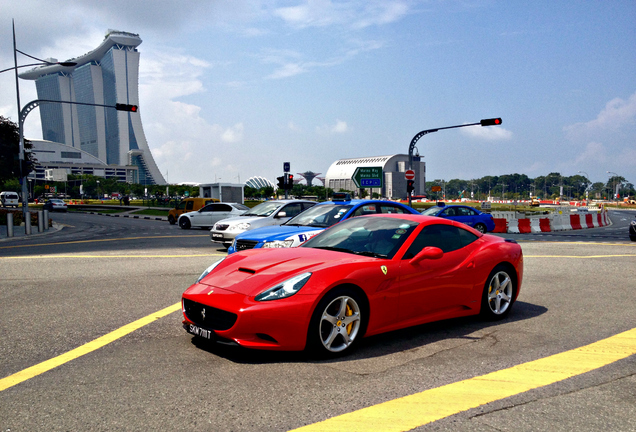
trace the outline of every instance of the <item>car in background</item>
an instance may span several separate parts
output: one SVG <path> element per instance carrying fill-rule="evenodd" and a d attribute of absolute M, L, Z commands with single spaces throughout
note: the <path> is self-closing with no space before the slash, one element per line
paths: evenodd
<path fill-rule="evenodd" d="M 199 228 L 209 229 L 217 222 L 221 220 L 240 215 L 249 210 L 249 207 L 238 203 L 213 203 L 208 204 L 196 211 L 185 213 L 179 216 L 178 220 L 178 224 L 182 229 Z"/>
<path fill-rule="evenodd" d="M 429 208 L 421 212 L 423 215 L 440 217 L 451 220 L 461 222 L 476 229 L 478 231 L 482 233 L 494 231 L 495 225 L 492 215 L 480 211 L 472 207 L 460 205 L 446 205 L 442 202 L 437 205 Z"/>
<path fill-rule="evenodd" d="M 379 200 L 351 200 L 348 194 L 337 193 L 332 196 L 332 201 L 322 202 L 281 225 L 256 229 L 238 235 L 232 245 L 228 250 L 228 254 L 243 250 L 255 248 L 275 248 L 296 247 L 329 227 L 346 219 L 357 216 L 375 214 L 420 214 L 409 206 L 396 202 Z"/>
<path fill-rule="evenodd" d="M 377 214 L 355 217 L 334 225 L 296 248 L 268 249 L 253 249 L 230 255 L 211 264 L 182 295 L 183 328 L 198 340 L 265 350 L 308 350 L 321 357 L 347 354 L 365 337 L 435 321 L 480 314 L 487 320 L 501 320 L 509 314 L 519 294 L 523 276 L 523 255 L 521 247 L 515 241 L 479 232 L 463 224 L 444 219 L 413 214 Z"/>
<path fill-rule="evenodd" d="M 19 196 L 16 192 L 8 191 L 3 191 L 1 192 L 0 193 L 0 202 L 3 207 L 7 207 L 12 206 L 17 208 L 19 205 Z"/>
<path fill-rule="evenodd" d="M 214 224 L 210 232 L 211 241 L 217 243 L 221 243 L 226 249 L 230 247 L 237 235 L 246 231 L 268 226 L 279 225 L 287 221 L 293 217 L 314 206 L 317 202 L 305 200 L 270 200 L 262 203 L 252 208 L 248 211 L 237 217 L 222 220 Z"/>
<path fill-rule="evenodd" d="M 43 208 L 45 210 L 47 210 L 51 212 L 56 211 L 67 212 L 68 207 L 66 203 L 61 199 L 59 199 L 51 198 L 44 203 Z"/>
<path fill-rule="evenodd" d="M 631 241 L 636 241 L 636 219 L 635 219 L 631 221 L 629 229 L 629 236 Z"/>
<path fill-rule="evenodd" d="M 171 209 L 168 214 L 168 222 L 173 226 L 178 220 L 179 216 L 185 213 L 196 211 L 202 208 L 207 205 L 215 202 L 219 202 L 219 199 L 209 198 L 189 197 L 180 201 L 175 208 Z"/>

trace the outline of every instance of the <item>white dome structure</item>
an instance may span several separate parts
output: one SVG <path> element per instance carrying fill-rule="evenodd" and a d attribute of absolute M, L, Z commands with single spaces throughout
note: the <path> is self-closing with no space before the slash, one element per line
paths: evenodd
<path fill-rule="evenodd" d="M 257 176 L 255 176 L 250 178 L 245 182 L 245 186 L 250 187 L 254 189 L 260 189 L 264 187 L 271 187 L 276 190 L 276 187 L 272 182 L 267 179 L 263 177 Z"/>

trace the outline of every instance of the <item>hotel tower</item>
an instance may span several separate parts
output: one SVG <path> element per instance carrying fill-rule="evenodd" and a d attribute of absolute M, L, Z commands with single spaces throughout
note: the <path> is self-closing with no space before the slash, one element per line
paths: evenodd
<path fill-rule="evenodd" d="M 148 146 L 142 126 L 139 112 L 120 111 L 107 107 L 59 103 L 40 103 L 39 108 L 41 119 L 43 139 L 78 149 L 88 153 L 107 165 L 136 166 L 135 177 L 128 180 L 133 183 L 148 184 L 162 184 L 166 183 L 153 158 Z M 138 34 L 109 30 L 104 40 L 96 49 L 69 61 L 75 62 L 77 66 L 45 65 L 19 74 L 21 78 L 35 80 L 38 99 L 75 102 L 113 106 L 117 103 L 135 105 L 140 105 L 139 111 L 144 110 L 139 101 L 138 86 L 139 64 L 139 53 L 136 48 L 142 41 Z M 52 63 L 58 60 L 46 59 Z"/>

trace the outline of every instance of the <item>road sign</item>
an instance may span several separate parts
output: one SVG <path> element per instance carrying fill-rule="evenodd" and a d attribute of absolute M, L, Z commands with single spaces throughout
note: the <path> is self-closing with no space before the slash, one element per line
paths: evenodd
<path fill-rule="evenodd" d="M 352 179 L 355 184 L 357 188 L 381 188 L 383 184 L 383 174 L 382 167 L 357 167 L 353 175 Z"/>
<path fill-rule="evenodd" d="M 285 173 L 290 172 L 290 162 L 284 162 L 283 169 L 283 170 Z"/>
<path fill-rule="evenodd" d="M 409 169 L 405 171 L 405 179 L 408 180 L 414 180 L 415 178 L 415 173 L 414 171 Z"/>
<path fill-rule="evenodd" d="M 442 190 L 441 186 L 432 186 L 431 189 L 432 192 L 438 192 Z"/>

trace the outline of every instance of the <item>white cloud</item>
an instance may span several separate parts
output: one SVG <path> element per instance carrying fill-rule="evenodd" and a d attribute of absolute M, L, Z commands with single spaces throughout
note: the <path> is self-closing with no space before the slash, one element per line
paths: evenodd
<path fill-rule="evenodd" d="M 327 125 L 316 127 L 316 131 L 318 134 L 325 135 L 341 134 L 349 132 L 351 129 L 345 121 L 340 120 L 336 120 L 335 125 Z"/>
<path fill-rule="evenodd" d="M 513 134 L 512 132 L 503 128 L 499 126 L 475 126 L 471 127 L 462 128 L 461 131 L 464 135 L 478 139 L 494 141 L 509 140 L 512 138 Z"/>
<path fill-rule="evenodd" d="M 633 93 L 627 101 L 620 98 L 616 98 L 608 102 L 605 107 L 593 121 L 578 123 L 565 127 L 564 130 L 570 139 L 576 139 L 577 137 L 591 133 L 595 133 L 606 130 L 618 130 L 625 126 L 634 124 L 636 120 L 636 93 Z"/>
<path fill-rule="evenodd" d="M 579 166 L 582 164 L 586 164 L 590 163 L 597 164 L 604 164 L 607 159 L 607 150 L 602 143 L 594 142 L 589 142 L 584 151 L 579 154 L 574 161 L 574 165 Z"/>
<path fill-rule="evenodd" d="M 409 4 L 405 1 L 369 0 L 362 2 L 333 2 L 329 0 L 309 0 L 302 5 L 276 8 L 272 11 L 274 16 L 280 18 L 290 26 L 300 28 L 310 27 L 343 26 L 353 29 L 363 29 L 370 26 L 388 24 L 397 21 L 409 12 Z"/>

